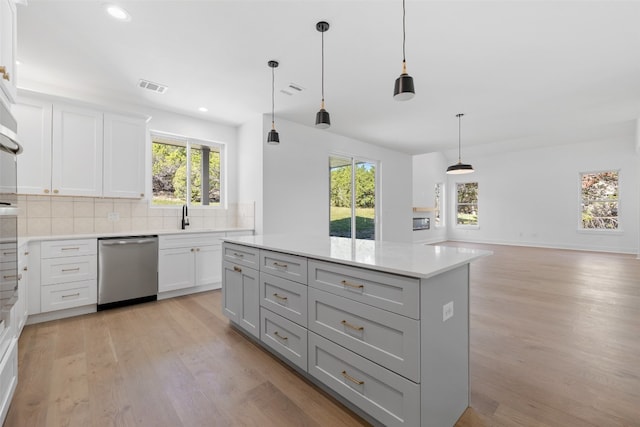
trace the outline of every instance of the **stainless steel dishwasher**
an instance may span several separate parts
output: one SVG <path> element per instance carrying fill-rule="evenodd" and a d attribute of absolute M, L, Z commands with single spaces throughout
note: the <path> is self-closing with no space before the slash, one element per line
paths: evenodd
<path fill-rule="evenodd" d="M 141 236 L 102 238 L 98 240 L 98 310 L 102 310 L 127 305 L 156 300 L 158 289 L 158 240 L 157 235 L 151 236 Z"/>

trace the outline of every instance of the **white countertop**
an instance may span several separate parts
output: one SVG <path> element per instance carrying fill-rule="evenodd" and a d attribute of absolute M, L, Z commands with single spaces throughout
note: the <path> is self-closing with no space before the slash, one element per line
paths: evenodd
<path fill-rule="evenodd" d="M 165 230 L 128 231 L 105 233 L 92 233 L 84 234 L 62 235 L 32 236 L 18 236 L 18 246 L 31 241 L 67 240 L 72 239 L 83 239 L 96 238 L 115 237 L 138 236 L 163 235 L 171 235 L 175 234 L 180 235 L 185 234 L 208 233 L 242 232 L 249 231 L 253 231 L 253 229 L 239 228 L 227 228 L 221 229 L 189 229 L 183 230 L 179 229 Z"/>
<path fill-rule="evenodd" d="M 397 274 L 414 277 L 427 278 L 468 263 L 481 257 L 492 255 L 490 251 L 466 248 L 395 242 L 363 240 L 353 240 L 345 238 L 317 236 L 283 235 L 253 235 L 255 236 L 225 237 L 224 241 L 252 246 L 296 255 L 361 267 Z"/>

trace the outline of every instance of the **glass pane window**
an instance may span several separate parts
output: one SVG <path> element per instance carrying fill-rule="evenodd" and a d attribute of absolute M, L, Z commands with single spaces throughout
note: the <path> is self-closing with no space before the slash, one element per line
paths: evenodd
<path fill-rule="evenodd" d="M 581 227 L 584 229 L 609 230 L 616 230 L 619 226 L 619 171 L 603 171 L 605 172 L 587 173 L 581 173 Z"/>
<path fill-rule="evenodd" d="M 478 182 L 472 182 L 470 183 L 456 183 L 456 225 L 469 225 L 478 226 Z"/>
<path fill-rule="evenodd" d="M 444 206 L 443 199 L 444 196 L 443 191 L 443 183 L 436 183 L 434 190 L 434 223 L 436 227 L 441 227 L 445 225 L 443 220 L 444 216 L 442 211 Z"/>
<path fill-rule="evenodd" d="M 166 205 L 177 206 L 187 204 L 197 206 L 221 205 L 221 196 L 222 182 L 221 165 L 222 155 L 220 146 L 206 145 L 185 138 L 184 140 L 152 135 L 152 181 L 153 195 L 152 204 L 158 206 Z"/>
<path fill-rule="evenodd" d="M 376 162 L 367 161 L 346 157 L 331 156 L 329 160 L 330 194 L 330 223 L 329 232 L 330 236 L 375 240 L 376 236 L 376 222 L 375 218 L 376 206 Z"/>

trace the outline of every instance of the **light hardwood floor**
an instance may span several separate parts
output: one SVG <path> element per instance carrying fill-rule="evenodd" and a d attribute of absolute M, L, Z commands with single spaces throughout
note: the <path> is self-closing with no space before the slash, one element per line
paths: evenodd
<path fill-rule="evenodd" d="M 355 426 L 368 424 L 231 328 L 221 313 L 219 291 L 215 291 L 25 327 L 19 343 L 19 384 L 4 427 L 42 426 Z M 456 427 L 501 426 L 640 426 L 640 262 L 634 256 L 515 247 L 446 243 L 450 245 L 491 249 L 495 254 L 471 264 L 471 405 Z"/>

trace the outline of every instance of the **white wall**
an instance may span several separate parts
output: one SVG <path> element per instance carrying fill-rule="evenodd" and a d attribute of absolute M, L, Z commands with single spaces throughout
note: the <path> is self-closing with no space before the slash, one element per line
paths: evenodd
<path fill-rule="evenodd" d="M 263 199 L 263 145 L 265 144 L 266 134 L 262 135 L 263 127 L 263 122 L 262 115 L 257 115 L 256 117 L 240 126 L 238 130 L 238 148 L 237 152 L 238 160 L 236 164 L 237 173 L 238 195 L 239 199 L 245 202 L 253 201 L 255 204 L 255 234 L 264 234 L 263 215 L 264 206 Z"/>
<path fill-rule="evenodd" d="M 413 207 L 434 207 L 435 191 L 435 184 L 439 182 L 443 183 L 444 191 L 444 198 L 445 202 L 449 198 L 448 190 L 446 185 L 447 181 L 446 169 L 448 165 L 447 160 L 443 154 L 439 152 L 414 155 L 412 160 L 413 168 Z M 430 218 L 430 224 L 431 228 L 428 230 L 418 230 L 413 232 L 413 241 L 423 243 L 433 243 L 443 241 L 447 239 L 447 233 L 446 224 L 448 217 L 448 207 L 446 204 L 441 207 L 441 218 L 445 220 L 444 226 L 435 228 L 434 217 L 434 213 L 415 213 L 414 216 L 425 216 Z"/>
<path fill-rule="evenodd" d="M 638 162 L 635 147 L 635 136 L 630 134 L 600 140 L 511 152 L 482 157 L 466 158 L 477 170 L 473 174 L 449 177 L 449 218 L 454 210 L 455 183 L 478 181 L 479 185 L 479 228 L 474 230 L 457 228 L 449 221 L 448 236 L 450 240 L 604 251 L 636 253 L 638 249 L 638 204 L 639 191 Z M 583 172 L 620 169 L 620 232 L 590 232 L 578 230 L 580 214 L 580 188 L 579 173 Z"/>
<path fill-rule="evenodd" d="M 349 138 L 279 119 L 276 120 L 276 127 L 280 135 L 280 145 L 268 145 L 264 142 L 271 125 L 270 117 L 264 116 L 259 140 L 263 148 L 263 227 L 261 231 L 268 234 L 281 233 L 316 234 L 329 235 L 329 182 L 328 161 L 330 153 L 340 153 L 380 161 L 379 173 L 382 178 L 380 187 L 380 239 L 395 241 L 411 241 L 411 173 L 412 161 L 411 156 Z M 239 196 L 246 200 L 244 189 Z M 242 159 L 240 168 L 245 169 Z M 241 139 L 244 145 L 244 134 Z"/>

